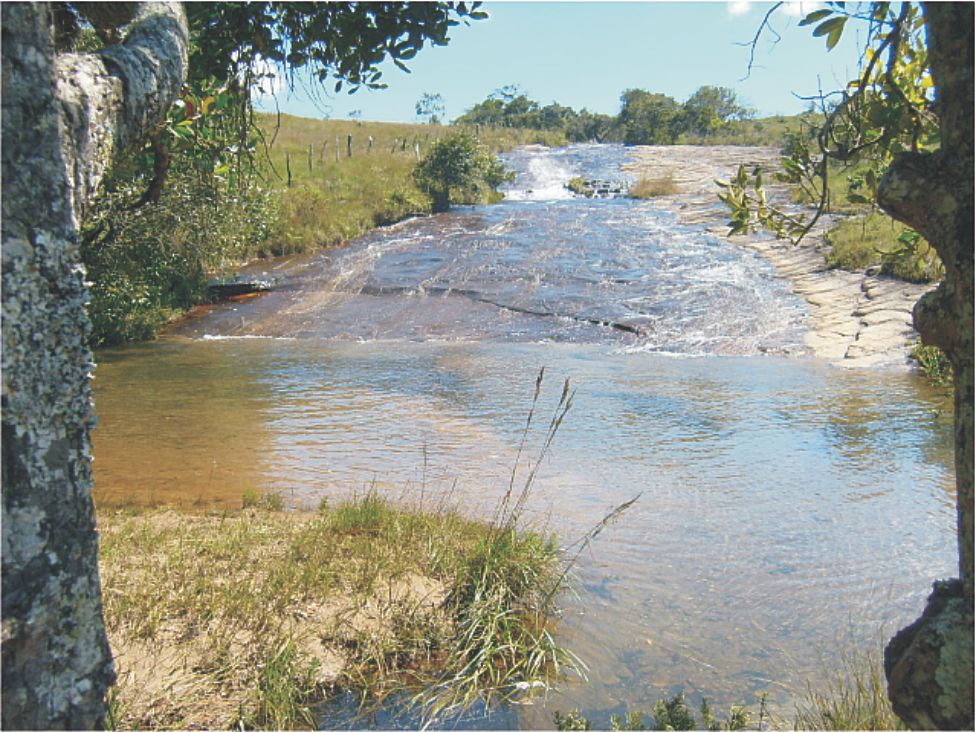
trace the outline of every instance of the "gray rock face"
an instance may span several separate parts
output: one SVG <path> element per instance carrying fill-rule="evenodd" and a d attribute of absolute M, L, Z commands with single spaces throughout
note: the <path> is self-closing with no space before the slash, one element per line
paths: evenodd
<path fill-rule="evenodd" d="M 49 4 L 8 3 L 3 5 L 2 174 L 3 184 L 2 221 L 2 443 L 2 614 L 3 728 L 41 729 L 99 727 L 105 719 L 105 693 L 114 676 L 102 618 L 94 513 L 91 499 L 90 430 L 94 424 L 89 381 L 94 362 L 86 344 L 89 323 L 84 309 L 88 298 L 79 257 L 77 223 L 80 208 L 100 180 L 120 142 L 133 140 L 162 114 L 175 97 L 186 70 L 187 24 L 179 4 L 140 7 L 125 47 L 129 62 L 139 64 L 139 73 L 125 73 L 122 60 L 107 62 L 99 55 L 56 58 L 53 46 Z"/>

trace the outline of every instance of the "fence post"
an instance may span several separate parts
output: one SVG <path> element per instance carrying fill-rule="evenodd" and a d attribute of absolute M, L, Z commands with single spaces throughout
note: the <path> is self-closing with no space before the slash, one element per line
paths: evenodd
<path fill-rule="evenodd" d="M 286 160 L 287 186 L 289 189 L 292 185 L 292 173 L 290 165 L 290 154 L 286 152 Z"/>
<path fill-rule="evenodd" d="M 352 134 L 347 134 L 347 156 L 351 158 L 353 154 L 352 149 L 352 144 L 353 138 Z"/>
<path fill-rule="evenodd" d="M 415 155 L 418 162 L 420 161 L 420 144 L 419 142 L 415 142 L 414 147 Z"/>
<path fill-rule="evenodd" d="M 368 155 L 371 151 L 373 144 L 374 140 L 372 135 L 368 135 L 368 142 L 367 153 Z"/>
<path fill-rule="evenodd" d="M 313 155 L 313 145 L 309 143 L 307 153 L 307 166 L 309 171 L 312 171 Z"/>
<path fill-rule="evenodd" d="M 340 137 L 337 135 L 335 139 L 335 157 L 336 163 L 340 163 Z"/>

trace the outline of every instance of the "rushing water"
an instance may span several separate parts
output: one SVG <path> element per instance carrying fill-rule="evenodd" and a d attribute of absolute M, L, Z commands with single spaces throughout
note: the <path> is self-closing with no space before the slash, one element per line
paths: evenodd
<path fill-rule="evenodd" d="M 918 614 L 933 578 L 953 574 L 955 540 L 950 416 L 944 396 L 907 372 L 838 370 L 803 354 L 806 309 L 759 256 L 677 222 L 651 205 L 625 200 L 571 200 L 560 185 L 575 174 L 618 178 L 622 149 L 580 146 L 556 151 L 518 151 L 506 159 L 520 174 L 505 203 L 466 209 L 378 231 L 341 250 L 283 262 L 279 290 L 255 300 L 218 307 L 160 342 L 101 352 L 96 381 L 95 469 L 98 501 L 238 502 L 244 488 L 273 489 L 313 506 L 321 496 L 361 492 L 368 486 L 413 504 L 449 500 L 475 516 L 486 516 L 507 486 L 539 367 L 548 370 L 541 408 L 554 405 L 565 377 L 578 389 L 575 404 L 542 468 L 530 505 L 533 520 L 571 542 L 611 509 L 641 492 L 641 499 L 580 559 L 578 598 L 568 598 L 560 635 L 590 666 L 588 684 L 566 684 L 544 702 L 513 707 L 462 724 L 505 727 L 546 725 L 552 710 L 578 707 L 598 720 L 682 689 L 695 700 L 703 693 L 720 706 L 752 702 L 761 690 L 782 705 L 831 667 L 830 656 L 843 644 L 868 645 Z"/>

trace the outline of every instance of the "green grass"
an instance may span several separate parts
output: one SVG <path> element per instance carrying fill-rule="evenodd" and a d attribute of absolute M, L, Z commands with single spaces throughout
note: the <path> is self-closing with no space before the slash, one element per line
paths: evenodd
<path fill-rule="evenodd" d="M 858 217 L 844 220 L 826 234 L 826 241 L 831 246 L 827 258 L 828 266 L 856 271 L 876 266 L 881 273 L 910 282 L 936 282 L 944 276 L 944 269 L 935 250 L 922 238 L 914 238 L 906 227 L 880 212 L 875 211 Z"/>
<path fill-rule="evenodd" d="M 936 346 L 925 346 L 919 343 L 912 350 L 909 355 L 914 360 L 925 375 L 935 384 L 941 386 L 949 386 L 953 384 L 953 371 L 952 366 L 942 350 Z"/>
<path fill-rule="evenodd" d="M 906 729 L 900 719 L 894 714 L 887 696 L 886 685 L 880 653 L 851 653 L 838 659 L 838 669 L 820 685 L 810 687 L 798 705 L 794 719 L 794 729 L 833 730 L 895 730 Z"/>
<path fill-rule="evenodd" d="M 396 222 L 410 216 L 430 213 L 432 203 L 414 184 L 411 174 L 417 160 L 417 150 L 423 156 L 433 141 L 456 131 L 454 127 L 439 125 L 418 125 L 340 120 L 317 120 L 286 115 L 277 116 L 264 114 L 257 116 L 267 142 L 267 175 L 280 196 L 281 217 L 278 238 L 264 254 L 277 254 L 338 245 L 377 226 Z M 480 127 L 479 138 L 493 152 L 501 152 L 522 144 L 561 144 L 564 139 L 545 132 L 504 128 Z M 292 185 L 287 185 L 290 168 Z"/>
<path fill-rule="evenodd" d="M 862 165 L 846 168 L 831 166 L 828 170 L 827 183 L 829 195 L 829 211 L 846 217 L 825 234 L 825 240 L 831 247 L 826 259 L 829 267 L 855 271 L 876 267 L 881 274 L 905 281 L 918 283 L 939 282 L 944 276 L 944 267 L 936 252 L 926 240 L 879 210 L 848 198 L 852 183 L 859 189 L 865 185 L 864 180 L 871 166 Z M 819 203 L 811 194 L 797 187 L 791 192 L 794 202 L 812 205 Z"/>
<path fill-rule="evenodd" d="M 113 695 L 113 718 L 118 726 L 151 728 L 198 725 L 291 728 L 313 722 L 313 705 L 337 688 L 354 690 L 366 704 L 378 703 L 393 691 L 409 690 L 428 715 L 461 708 L 477 700 L 508 698 L 524 685 L 545 684 L 563 668 L 568 654 L 557 646 L 549 633 L 565 565 L 551 536 L 471 522 L 453 513 L 426 514 L 398 509 L 374 493 L 313 512 L 282 512 L 264 496 L 250 499 L 251 508 L 214 514 L 177 513 L 169 510 L 100 512 L 101 564 L 106 622 L 121 674 Z M 150 678 L 139 659 L 153 659 Z M 182 690 L 174 695 L 164 681 Z"/>

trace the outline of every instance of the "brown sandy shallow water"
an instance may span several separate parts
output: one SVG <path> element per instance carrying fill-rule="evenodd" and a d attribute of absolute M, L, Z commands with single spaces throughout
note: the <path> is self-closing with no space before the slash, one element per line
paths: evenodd
<path fill-rule="evenodd" d="M 762 690 L 784 708 L 822 671 L 839 646 L 869 647 L 918 613 L 933 578 L 951 574 L 955 564 L 951 416 L 945 395 L 904 368 L 837 369 L 807 346 L 811 312 L 762 256 L 646 203 L 565 200 L 544 184 L 608 154 L 587 148 L 577 152 L 523 152 L 513 162 L 531 181 L 509 203 L 400 225 L 333 252 L 290 263 L 277 293 L 248 302 L 228 304 L 183 325 L 160 342 L 102 351 L 94 384 L 100 425 L 93 435 L 98 504 L 154 502 L 188 505 L 237 505 L 245 489 L 278 491 L 291 503 L 314 506 L 322 496 L 361 493 L 370 487 L 409 504 L 450 499 L 472 517 L 487 517 L 508 484 L 538 368 L 548 368 L 540 413 L 555 403 L 565 377 L 578 388 L 576 402 L 541 470 L 529 505 L 535 521 L 570 543 L 614 506 L 642 492 L 642 497 L 581 560 L 577 597 L 567 597 L 560 636 L 591 667 L 588 684 L 568 683 L 539 703 L 500 710 L 461 726 L 535 727 L 548 724 L 552 710 L 578 707 L 596 720 L 683 689 L 695 704 L 704 694 L 719 708 L 753 702 Z M 645 336 L 593 323 L 599 321 L 631 323 Z M 527 456 L 537 450 L 540 433 L 531 432 Z"/>

